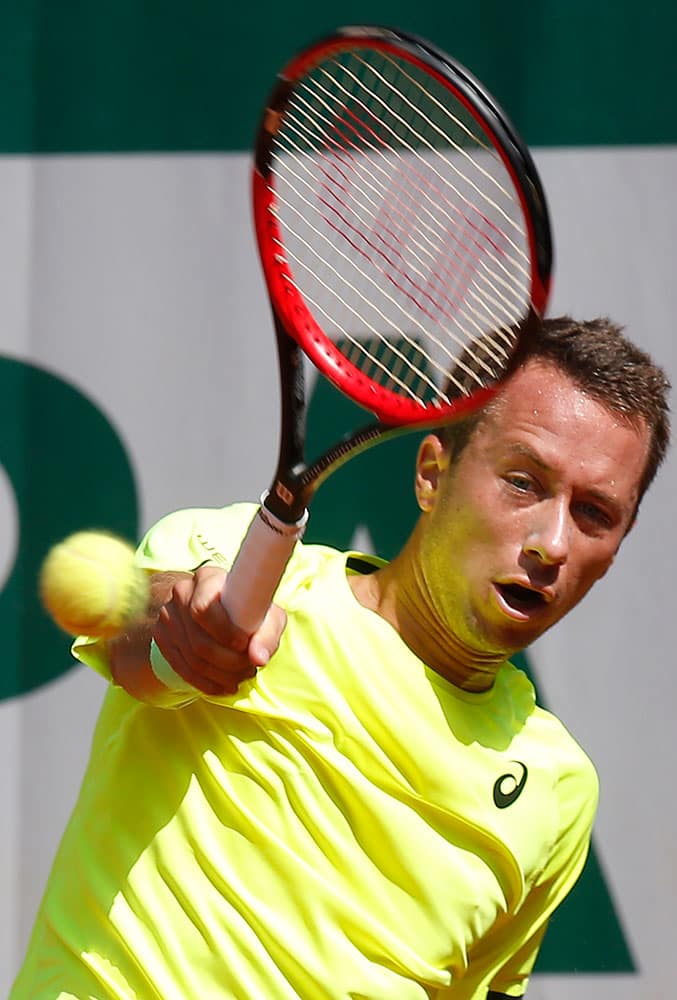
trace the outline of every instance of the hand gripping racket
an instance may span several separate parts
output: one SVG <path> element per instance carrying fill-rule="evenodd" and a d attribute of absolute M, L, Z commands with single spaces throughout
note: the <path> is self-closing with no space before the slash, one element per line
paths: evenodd
<path fill-rule="evenodd" d="M 251 634 L 262 621 L 296 540 L 301 536 L 314 490 L 334 469 L 360 450 L 403 430 L 436 425 L 471 413 L 490 399 L 537 327 L 547 302 L 552 260 L 550 228 L 543 190 L 530 154 L 499 106 L 471 74 L 441 51 L 415 36 L 377 27 L 348 27 L 300 52 L 279 75 L 264 112 L 256 142 L 253 176 L 253 210 L 258 247 L 275 323 L 280 373 L 281 427 L 278 467 L 233 566 L 222 600 L 233 621 Z M 311 461 L 304 451 L 305 415 L 304 356 L 342 392 L 372 415 L 372 420 Z"/>

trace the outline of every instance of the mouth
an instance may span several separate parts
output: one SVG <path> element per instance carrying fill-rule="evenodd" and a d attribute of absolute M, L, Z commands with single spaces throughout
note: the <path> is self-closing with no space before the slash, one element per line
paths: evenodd
<path fill-rule="evenodd" d="M 512 617 L 523 619 L 545 608 L 549 602 L 549 597 L 543 592 L 518 583 L 495 583 L 495 588 L 502 606 L 507 613 Z"/>

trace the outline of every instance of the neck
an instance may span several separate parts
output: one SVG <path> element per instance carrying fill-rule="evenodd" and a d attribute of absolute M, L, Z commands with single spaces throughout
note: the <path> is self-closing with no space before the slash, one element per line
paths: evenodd
<path fill-rule="evenodd" d="M 492 687 L 499 667 L 505 662 L 507 654 L 474 647 L 461 640 L 450 626 L 442 621 L 435 612 L 434 604 L 428 598 L 423 584 L 411 567 L 405 550 L 395 561 L 370 575 L 349 577 L 350 585 L 357 600 L 366 608 L 378 614 L 392 625 L 405 643 L 426 665 L 461 689 L 474 692 L 486 691 Z"/>

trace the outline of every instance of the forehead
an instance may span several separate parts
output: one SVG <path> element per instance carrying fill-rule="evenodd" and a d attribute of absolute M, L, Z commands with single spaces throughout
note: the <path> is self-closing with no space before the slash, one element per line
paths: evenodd
<path fill-rule="evenodd" d="M 575 383 L 568 375 L 549 362 L 537 359 L 520 367 L 504 385 L 491 409 L 491 416 L 498 416 L 502 426 L 506 426 L 513 418 L 522 419 L 531 415 L 536 423 L 554 413 L 566 419 L 578 416 L 585 420 L 585 415 L 604 408 Z"/>
<path fill-rule="evenodd" d="M 500 414 L 502 425 L 508 424 L 513 416 L 517 419 L 532 418 L 536 424 L 554 416 L 565 421 L 576 420 L 593 423 L 603 416 L 613 424 L 622 424 L 627 427 L 630 421 L 606 407 L 592 395 L 577 385 L 575 381 L 553 363 L 542 359 L 534 359 L 518 369 L 502 388 L 492 409 L 495 414 Z"/>
<path fill-rule="evenodd" d="M 534 360 L 519 369 L 505 385 L 478 429 L 478 433 L 486 446 L 505 447 L 524 445 L 536 450 L 546 464 L 556 467 L 575 465 L 582 470 L 608 477 L 623 477 L 631 489 L 638 486 L 646 463 L 649 444 L 649 433 L 644 421 L 632 422 L 606 408 L 550 363 Z"/>

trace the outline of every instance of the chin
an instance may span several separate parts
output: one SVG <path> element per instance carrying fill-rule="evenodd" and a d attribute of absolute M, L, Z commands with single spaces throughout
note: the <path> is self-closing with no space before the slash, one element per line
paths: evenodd
<path fill-rule="evenodd" d="M 540 637 L 550 626 L 534 627 L 533 623 L 525 622 L 506 622 L 500 626 L 489 627 L 484 633 L 486 642 L 485 648 L 490 646 L 502 652 L 506 658 L 528 647 Z"/>

